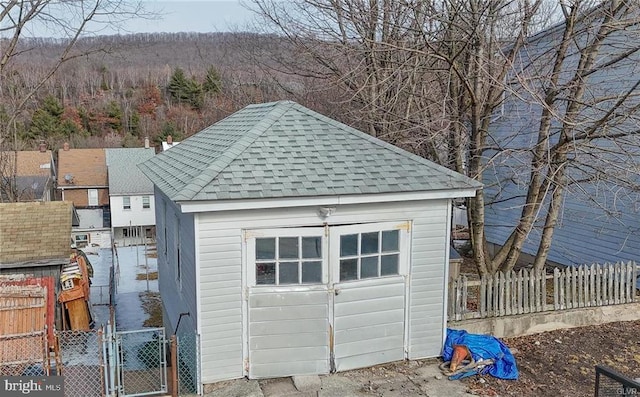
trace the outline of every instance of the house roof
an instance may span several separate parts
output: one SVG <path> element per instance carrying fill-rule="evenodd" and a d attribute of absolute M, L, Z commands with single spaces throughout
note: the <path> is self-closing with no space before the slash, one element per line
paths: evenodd
<path fill-rule="evenodd" d="M 171 148 L 180 143 L 180 141 L 174 141 L 171 143 L 169 143 L 165 141 L 163 141 L 162 144 L 162 150 L 165 151 Z"/>
<path fill-rule="evenodd" d="M 44 261 L 44 263 L 51 259 L 67 258 L 70 253 L 70 243 L 72 212 L 72 203 L 61 201 L 49 202 L 0 203 L 0 267 L 13 263 L 26 263 L 36 261 Z"/>
<path fill-rule="evenodd" d="M 0 152 L 0 172 L 5 176 L 13 175 L 14 160 L 15 162 L 15 176 L 42 176 L 47 177 L 52 174 L 52 152 L 49 150 L 43 152 L 39 151 L 6 151 Z M 16 160 L 17 153 L 17 162 Z"/>
<path fill-rule="evenodd" d="M 171 149 L 139 165 L 145 174 L 172 200 L 180 201 L 276 198 L 409 192 L 481 188 L 480 183 L 324 116 L 293 102 L 281 101 L 249 106 L 194 135 Z"/>
<path fill-rule="evenodd" d="M 148 194 L 153 194 L 153 184 L 141 171 L 137 166 L 140 162 L 148 160 L 156 154 L 154 148 L 118 148 L 116 149 L 106 149 L 106 159 L 108 171 L 109 191 L 110 195 L 125 195 Z"/>
<path fill-rule="evenodd" d="M 105 149 L 74 149 L 64 150 L 62 149 L 58 151 L 58 188 L 84 187 L 91 186 L 108 186 Z"/>

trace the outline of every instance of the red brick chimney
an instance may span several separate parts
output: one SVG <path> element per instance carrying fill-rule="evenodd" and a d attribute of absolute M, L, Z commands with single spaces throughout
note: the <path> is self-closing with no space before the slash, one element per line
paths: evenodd
<path fill-rule="evenodd" d="M 67 142 L 66 141 L 63 145 L 63 150 L 65 151 L 69 151 L 70 147 L 69 148 L 69 143 Z"/>
<path fill-rule="evenodd" d="M 167 135 L 166 140 L 167 144 L 169 144 L 169 145 L 173 144 L 173 140 L 171 135 Z"/>

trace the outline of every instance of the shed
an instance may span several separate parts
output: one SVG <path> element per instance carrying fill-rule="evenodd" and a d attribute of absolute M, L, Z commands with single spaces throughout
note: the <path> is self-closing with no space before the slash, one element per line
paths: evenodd
<path fill-rule="evenodd" d="M 204 384 L 245 376 L 256 378 L 328 373 L 398 360 L 439 356 L 445 334 L 445 308 L 452 198 L 473 196 L 482 184 L 289 101 L 248 106 L 139 166 L 155 185 L 159 282 L 163 305 L 165 326 L 170 334 L 199 333 L 202 368 L 197 378 Z"/>
<path fill-rule="evenodd" d="M 53 305 L 60 291 L 60 277 L 62 265 L 69 262 L 72 215 L 72 206 L 70 202 L 53 201 L 44 202 L 0 203 L 0 275 L 21 275 L 27 278 L 26 285 L 41 283 L 49 288 L 54 288 L 47 300 Z M 57 329 L 62 329 L 60 305 L 55 311 L 55 324 Z M 51 329 L 54 320 L 49 318 L 48 323 Z M 40 280 L 36 283 L 33 279 Z"/>

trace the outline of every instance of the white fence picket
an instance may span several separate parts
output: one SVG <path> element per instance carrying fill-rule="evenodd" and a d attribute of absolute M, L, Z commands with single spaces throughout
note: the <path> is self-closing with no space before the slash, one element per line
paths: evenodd
<path fill-rule="evenodd" d="M 595 264 L 553 270 L 553 274 L 548 275 L 544 272 L 537 272 L 532 269 L 524 269 L 482 277 L 478 280 L 469 280 L 464 274 L 450 282 L 448 313 L 451 320 L 505 316 L 529 313 L 587 307 L 592 307 L 635 302 L 637 269 L 634 262 L 601 265 Z M 547 302 L 549 293 L 551 302 Z M 547 279 L 554 280 L 548 283 Z"/>

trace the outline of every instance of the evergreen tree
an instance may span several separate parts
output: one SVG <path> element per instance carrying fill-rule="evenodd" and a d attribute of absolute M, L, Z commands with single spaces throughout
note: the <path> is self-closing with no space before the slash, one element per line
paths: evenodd
<path fill-rule="evenodd" d="M 64 108 L 56 98 L 50 95 L 48 95 L 44 100 L 41 108 L 38 109 L 34 112 L 29 130 L 25 133 L 23 138 L 30 140 L 52 138 L 62 137 L 65 136 L 65 128 L 62 122 L 62 116 L 64 112 Z"/>
<path fill-rule="evenodd" d="M 115 100 L 111 100 L 107 105 L 106 113 L 109 120 L 108 121 L 109 126 L 114 130 L 118 131 L 122 131 L 122 110 L 119 103 Z"/>
<path fill-rule="evenodd" d="M 210 66 L 207 71 L 204 82 L 202 88 L 205 93 L 217 94 L 222 91 L 222 84 L 220 76 L 217 70 L 214 66 Z"/>
<path fill-rule="evenodd" d="M 172 76 L 167 88 L 172 98 L 176 100 L 180 103 L 184 103 L 188 104 L 195 109 L 200 109 L 203 104 L 203 88 L 195 79 L 186 77 L 183 70 L 180 68 L 176 68 Z"/>

